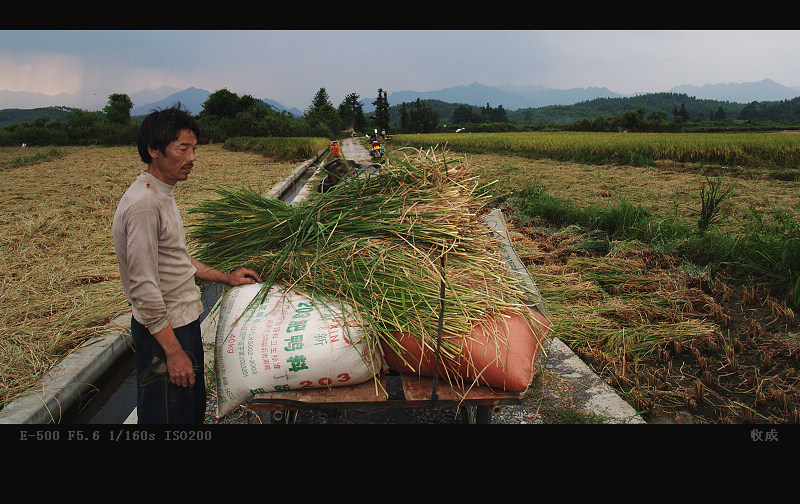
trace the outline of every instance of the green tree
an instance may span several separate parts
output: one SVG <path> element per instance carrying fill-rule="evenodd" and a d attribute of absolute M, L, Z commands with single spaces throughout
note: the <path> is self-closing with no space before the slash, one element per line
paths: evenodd
<path fill-rule="evenodd" d="M 325 88 L 321 87 L 315 95 L 310 106 L 310 110 L 319 110 L 331 105 L 328 94 Z"/>
<path fill-rule="evenodd" d="M 662 110 L 655 110 L 648 116 L 648 120 L 658 123 L 666 123 L 668 120 L 668 116 L 666 112 Z"/>
<path fill-rule="evenodd" d="M 428 133 L 435 131 L 439 121 L 439 114 L 437 110 L 424 104 L 419 97 L 415 101 L 409 104 L 403 103 L 400 108 L 401 116 L 401 127 L 405 132 Z"/>
<path fill-rule="evenodd" d="M 481 118 L 481 122 L 506 122 L 508 121 L 506 112 L 501 104 L 496 108 L 492 108 L 488 102 L 485 107 L 482 107 L 480 112 Z"/>
<path fill-rule="evenodd" d="M 238 108 L 237 113 L 244 112 L 253 112 L 257 114 L 268 106 L 262 101 L 257 99 L 250 95 L 246 94 L 239 97 Z"/>
<path fill-rule="evenodd" d="M 621 119 L 621 123 L 624 129 L 629 130 L 635 130 L 639 129 L 643 122 L 646 111 L 645 107 L 639 107 L 634 111 L 625 111 L 622 115 Z"/>
<path fill-rule="evenodd" d="M 381 88 L 379 88 L 376 100 L 372 102 L 375 106 L 374 121 L 376 126 L 379 131 L 388 131 L 389 127 L 390 116 L 389 105 L 386 92 Z"/>
<path fill-rule="evenodd" d="M 738 117 L 743 120 L 752 120 L 761 117 L 761 113 L 760 106 L 759 102 L 753 101 L 742 108 L 742 109 Z"/>
<path fill-rule="evenodd" d="M 66 126 L 67 130 L 68 140 L 71 145 L 96 145 L 104 143 L 101 140 L 107 129 L 108 124 L 100 114 L 96 112 L 85 111 L 80 109 L 72 109 L 67 116 L 67 122 Z"/>
<path fill-rule="evenodd" d="M 399 107 L 400 115 L 400 126 L 402 131 L 410 131 L 410 116 L 408 112 L 407 105 L 404 101 Z"/>
<path fill-rule="evenodd" d="M 108 121 L 112 123 L 125 125 L 131 121 L 130 112 L 133 107 L 133 102 L 127 94 L 115 93 L 109 96 L 107 104 L 103 110 Z"/>
<path fill-rule="evenodd" d="M 239 96 L 231 92 L 226 88 L 224 88 L 209 95 L 209 96 L 203 104 L 203 109 L 199 115 L 204 116 L 216 116 L 222 118 L 234 118 L 240 110 L 240 100 Z"/>
<path fill-rule="evenodd" d="M 481 119 L 480 115 L 476 113 L 472 107 L 468 105 L 461 104 L 454 109 L 452 118 L 452 122 L 457 124 L 470 123 L 480 123 Z"/>
<path fill-rule="evenodd" d="M 240 97 L 226 89 L 222 89 L 211 94 L 206 101 L 203 109 L 198 116 L 198 121 L 201 131 L 201 142 L 223 142 L 228 138 L 234 136 L 306 136 L 310 130 L 304 124 L 283 112 L 277 111 L 263 101 L 246 94 Z"/>
<path fill-rule="evenodd" d="M 681 103 L 679 109 L 676 105 L 673 109 L 672 114 L 675 119 L 681 118 L 681 122 L 687 122 L 689 119 L 689 114 L 686 108 L 685 103 Z"/>
<path fill-rule="evenodd" d="M 330 103 L 326 89 L 323 87 L 315 94 L 311 104 L 305 114 L 304 120 L 311 129 L 313 135 L 325 136 L 331 139 L 338 137 L 341 127 L 341 121 L 337 109 Z"/>
<path fill-rule="evenodd" d="M 365 119 L 362 105 L 358 94 L 354 93 L 349 93 L 339 106 L 338 111 L 341 121 L 342 130 L 351 129 L 358 131 L 363 131 L 365 127 Z"/>

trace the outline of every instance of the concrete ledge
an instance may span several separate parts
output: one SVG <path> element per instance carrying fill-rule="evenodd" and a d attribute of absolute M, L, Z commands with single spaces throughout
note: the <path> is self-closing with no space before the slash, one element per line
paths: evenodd
<path fill-rule="evenodd" d="M 292 186 L 303 176 L 305 172 L 318 162 L 318 161 L 329 149 L 327 148 L 320 151 L 312 158 L 308 160 L 296 168 L 289 177 L 278 183 L 264 196 L 267 197 L 279 199 L 284 194 L 290 191 Z"/>
<path fill-rule="evenodd" d="M 634 424 L 641 424 L 645 423 L 636 410 L 619 396 L 613 388 L 603 381 L 563 342 L 557 338 L 553 338 L 546 350 L 546 357 L 542 357 L 540 362 L 548 371 L 552 372 L 568 382 L 579 403 L 586 413 L 592 413 L 619 423 Z"/>
<path fill-rule="evenodd" d="M 112 330 L 86 341 L 50 370 L 30 392 L 17 398 L 0 411 L 0 424 L 39 424 L 60 423 L 62 415 L 73 406 L 82 393 L 93 388 L 95 383 L 116 363 L 119 358 L 133 348 L 129 332 L 131 313 L 116 317 L 112 322 Z"/>

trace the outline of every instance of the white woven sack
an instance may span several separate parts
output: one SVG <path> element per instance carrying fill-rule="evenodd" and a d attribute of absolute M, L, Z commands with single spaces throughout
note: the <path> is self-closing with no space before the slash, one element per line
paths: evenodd
<path fill-rule="evenodd" d="M 261 289 L 262 284 L 249 284 L 228 290 L 218 307 L 216 346 L 217 417 L 222 417 L 260 393 L 307 388 L 321 388 L 360 384 L 371 379 L 380 368 L 380 359 L 368 343 L 365 329 L 358 323 L 350 308 L 327 300 L 311 299 L 295 291 L 273 284 L 263 304 L 248 308 Z"/>

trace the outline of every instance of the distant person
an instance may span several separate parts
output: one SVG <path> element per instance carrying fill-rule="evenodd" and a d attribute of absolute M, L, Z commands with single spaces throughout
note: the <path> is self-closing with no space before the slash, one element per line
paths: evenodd
<path fill-rule="evenodd" d="M 176 183 L 187 179 L 194 166 L 199 129 L 193 117 L 187 112 L 177 107 L 151 113 L 143 120 L 137 140 L 140 158 L 147 166 L 122 196 L 113 219 L 113 240 L 118 261 L 123 291 L 132 309 L 131 329 L 136 355 L 138 422 L 142 423 L 203 424 L 206 407 L 206 393 L 203 368 L 204 362 L 199 317 L 203 310 L 200 290 L 194 279 L 218 282 L 233 286 L 263 281 L 255 271 L 242 268 L 226 273 L 207 267 L 189 255 L 182 220 L 174 199 L 173 190 Z"/>

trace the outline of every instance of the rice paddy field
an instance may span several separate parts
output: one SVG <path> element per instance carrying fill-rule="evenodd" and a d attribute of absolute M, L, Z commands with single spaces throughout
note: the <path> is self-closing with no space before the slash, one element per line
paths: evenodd
<path fill-rule="evenodd" d="M 755 212 L 765 216 L 781 214 L 794 223 L 800 218 L 799 137 L 791 134 L 660 135 L 652 134 L 500 134 L 398 135 L 385 144 L 390 156 L 405 145 L 443 145 L 455 156 L 463 156 L 485 181 L 497 180 L 498 202 L 509 217 L 515 247 L 537 283 L 555 325 L 554 333 L 639 411 L 648 422 L 705 423 L 800 423 L 800 336 L 792 298 L 760 282 L 728 279 L 665 248 L 634 239 L 616 239 L 611 234 L 579 225 L 559 225 L 517 211 L 514 195 L 529 184 L 577 207 L 608 207 L 624 200 L 666 221 L 694 227 L 702 210 L 700 189 L 712 177 L 731 189 L 707 234 L 736 235 Z M 143 167 L 133 148 L 69 147 L 56 149 L 0 148 L 0 282 L 0 406 L 29 389 L 39 377 L 83 341 L 102 330 L 113 317 L 126 311 L 111 240 L 111 219 L 120 196 Z M 200 147 L 191 179 L 176 187 L 176 199 L 187 226 L 193 217 L 187 212 L 213 185 L 248 186 L 263 194 L 292 171 L 297 163 L 212 145 Z"/>
<path fill-rule="evenodd" d="M 121 290 L 118 268 L 112 242 L 111 223 L 119 198 L 144 167 L 134 147 L 118 147 L 0 148 L 0 256 L 0 405 L 4 406 L 34 385 L 38 379 L 80 343 L 104 330 L 114 317 L 129 310 Z M 190 179 L 175 188 L 175 198 L 187 226 L 192 221 L 186 210 L 198 198 L 207 196 L 207 189 L 216 184 L 236 187 L 248 185 L 263 194 L 288 176 L 299 163 L 295 161 L 273 161 L 260 154 L 228 151 L 219 144 L 198 148 L 198 159 Z"/>
<path fill-rule="evenodd" d="M 455 150 L 502 152 L 512 154 L 597 163 L 609 163 L 639 165 L 660 161 L 715 164 L 732 168 L 758 166 L 769 167 L 777 172 L 788 169 L 795 177 L 800 166 L 800 149 L 796 132 L 788 133 L 603 133 L 568 132 L 431 134 L 427 135 L 398 135 L 395 140 L 407 145 L 446 144 Z"/>
<path fill-rule="evenodd" d="M 650 422 L 679 423 L 800 423 L 800 331 L 796 321 L 797 298 L 765 280 L 766 274 L 745 279 L 725 277 L 708 265 L 694 263 L 661 242 L 618 237 L 604 230 L 569 223 L 556 224 L 546 218 L 520 212 L 521 195 L 528 186 L 576 209 L 593 208 L 609 213 L 623 203 L 651 214 L 652 222 L 695 229 L 702 209 L 701 188 L 716 180 L 729 191 L 706 234 L 713 245 L 715 237 L 736 237 L 759 216 L 762 223 L 777 215 L 789 230 L 784 256 L 796 250 L 800 212 L 800 164 L 796 161 L 800 138 L 793 133 L 672 135 L 668 134 L 630 134 L 517 133 L 511 134 L 396 135 L 388 145 L 445 146 L 454 153 L 462 152 L 487 180 L 498 180 L 498 193 L 509 194 L 504 210 L 512 218 L 515 245 L 546 301 L 556 328 L 553 334 L 562 340 Z"/>

